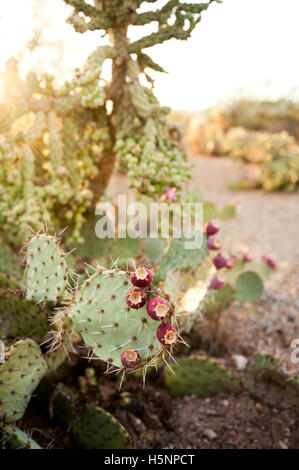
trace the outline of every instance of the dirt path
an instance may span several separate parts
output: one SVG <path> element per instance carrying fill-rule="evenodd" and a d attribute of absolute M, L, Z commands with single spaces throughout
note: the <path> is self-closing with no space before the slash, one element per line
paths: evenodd
<path fill-rule="evenodd" d="M 204 199 L 212 201 L 220 205 L 233 200 L 240 201 L 238 216 L 233 220 L 226 224 L 227 233 L 233 233 L 236 245 L 247 245 L 253 253 L 260 254 L 265 252 L 276 257 L 278 261 L 294 264 L 299 262 L 299 193 L 294 194 L 280 193 L 266 193 L 262 191 L 232 191 L 226 188 L 228 184 L 238 182 L 244 175 L 244 169 L 228 158 L 217 157 L 213 158 L 193 156 L 190 160 L 195 166 L 195 175 L 192 184 L 200 187 L 203 192 Z"/>
<path fill-rule="evenodd" d="M 276 259 L 277 269 L 267 282 L 265 292 L 261 300 L 256 304 L 240 304 L 236 302 L 227 311 L 222 314 L 219 332 L 219 342 L 228 352 L 250 355 L 257 349 L 267 349 L 273 352 L 289 354 L 291 341 L 299 336 L 299 193 L 294 194 L 278 193 L 266 193 L 262 191 L 232 191 L 228 189 L 228 183 L 237 182 L 244 176 L 244 169 L 230 159 L 193 156 L 191 160 L 195 167 L 195 175 L 192 185 L 200 187 L 203 193 L 204 199 L 214 202 L 220 207 L 227 202 L 239 200 L 238 216 L 225 224 L 225 241 L 232 244 L 233 249 L 242 251 L 248 249 L 253 257 L 259 257 L 264 253 Z"/>

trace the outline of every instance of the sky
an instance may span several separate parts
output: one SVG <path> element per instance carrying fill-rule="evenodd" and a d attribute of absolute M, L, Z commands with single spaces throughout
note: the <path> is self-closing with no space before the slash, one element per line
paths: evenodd
<path fill-rule="evenodd" d="M 188 41 L 173 40 L 146 51 L 167 70 L 168 74 L 154 74 L 156 81 L 156 93 L 162 104 L 176 109 L 197 110 L 242 97 L 249 97 L 263 99 L 275 99 L 285 96 L 299 99 L 299 66 L 298 55 L 299 33 L 298 21 L 299 15 L 299 0 L 223 0 L 222 4 L 212 4 L 208 10 L 203 13 L 201 22 Z M 63 78 L 71 75 L 73 68 L 82 66 L 90 52 L 105 41 L 97 32 L 78 34 L 64 21 L 72 10 L 61 0 L 0 0 L 0 70 L 4 69 L 6 60 L 11 56 L 16 56 L 22 52 L 25 45 L 32 36 L 33 29 L 39 24 L 43 24 L 43 35 L 50 46 L 38 48 L 32 56 L 28 51 L 22 55 L 23 71 L 33 69 L 40 71 L 46 70 Z M 130 34 L 133 40 L 155 29 L 151 26 L 147 28 L 130 28 Z M 166 0 L 160 0 L 160 5 L 164 4 Z"/>

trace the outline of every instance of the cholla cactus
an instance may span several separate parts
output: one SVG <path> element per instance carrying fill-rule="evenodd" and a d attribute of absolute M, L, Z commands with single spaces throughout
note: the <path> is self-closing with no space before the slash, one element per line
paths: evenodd
<path fill-rule="evenodd" d="M 142 13 L 138 11 L 144 2 L 132 0 L 95 1 L 93 5 L 84 0 L 64 0 L 75 9 L 70 21 L 77 32 L 99 30 L 110 36 L 110 45 L 97 48 L 88 59 L 84 70 L 77 72 L 72 80 L 59 90 L 54 89 L 53 78 L 46 76 L 39 79 L 31 73 L 25 81 L 20 78 L 16 61 L 9 60 L 6 72 L 7 86 L 0 124 L 0 204 L 2 229 L 14 244 L 23 238 L 30 222 L 37 230 L 42 222 L 53 228 L 72 225 L 74 238 L 80 239 L 79 232 L 88 210 L 102 197 L 116 162 L 128 172 L 131 186 L 140 193 L 159 198 L 167 188 L 181 189 L 191 174 L 185 155 L 181 152 L 173 138 L 165 117 L 169 110 L 160 106 L 150 86 L 143 86 L 138 78 L 143 72 L 151 85 L 150 70 L 163 72 L 162 67 L 155 63 L 143 50 L 173 38 L 184 40 L 188 38 L 201 18 L 201 14 L 214 0 L 198 4 L 170 0 L 162 8 Z M 158 25 L 158 31 L 131 43 L 128 37 L 128 26 L 143 26 L 153 22 Z M 112 78 L 108 83 L 101 74 L 106 60 L 112 60 Z M 175 23 L 169 24 L 173 17 Z"/>

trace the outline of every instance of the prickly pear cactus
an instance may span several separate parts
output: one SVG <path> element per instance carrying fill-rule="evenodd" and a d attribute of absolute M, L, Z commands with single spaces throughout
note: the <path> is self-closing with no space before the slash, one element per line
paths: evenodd
<path fill-rule="evenodd" d="M 93 449 L 130 449 L 131 447 L 130 437 L 125 429 L 110 413 L 99 407 L 90 407 L 73 427 L 72 434 L 78 446 L 82 448 Z"/>
<path fill-rule="evenodd" d="M 264 288 L 263 282 L 259 275 L 254 272 L 248 271 L 243 273 L 237 278 L 236 283 L 236 299 L 240 301 L 246 302 L 253 302 L 258 300 L 261 296 L 263 292 Z"/>
<path fill-rule="evenodd" d="M 229 284 L 227 284 L 219 290 L 214 291 L 210 289 L 205 301 L 204 310 L 204 314 L 210 314 L 223 312 L 224 310 L 228 308 L 232 301 L 235 300 L 235 289 Z"/>
<path fill-rule="evenodd" d="M 30 400 L 31 395 L 44 375 L 47 369 L 47 364 L 38 345 L 30 339 L 21 340 L 10 346 L 6 351 L 4 357 L 4 363 L 0 364 L 0 423 L 13 423 L 19 420 L 22 416 Z"/>
<path fill-rule="evenodd" d="M 164 240 L 159 238 L 147 238 L 144 243 L 144 247 L 143 250 L 145 255 L 150 262 L 156 263 L 160 261 L 164 253 L 166 246 L 166 244 Z"/>
<path fill-rule="evenodd" d="M 290 374 L 285 371 L 280 363 L 278 358 L 267 353 L 257 353 L 253 361 L 248 367 L 243 377 L 243 385 L 250 393 L 254 398 L 279 409 L 286 409 L 299 406 L 299 374 L 297 373 Z"/>
<path fill-rule="evenodd" d="M 10 275 L 0 271 L 0 289 L 6 288 L 15 289 L 19 289 L 20 287 L 20 281 L 18 281 L 15 277 L 11 276 Z"/>
<path fill-rule="evenodd" d="M 44 338 L 48 330 L 47 314 L 41 307 L 26 299 L 23 291 L 16 291 L 9 289 L 0 289 L 0 337 L 8 338 L 25 337 L 40 339 Z"/>
<path fill-rule="evenodd" d="M 135 309 L 129 308 L 126 302 L 126 296 L 132 289 L 129 273 L 119 270 L 106 270 L 100 267 L 79 289 L 74 299 L 66 309 L 65 318 L 72 321 L 74 329 L 80 333 L 85 343 L 90 349 L 93 355 L 118 368 L 122 368 L 121 355 L 125 350 L 133 350 L 138 351 L 140 358 L 140 365 L 146 365 L 151 363 L 151 359 L 162 355 L 164 350 L 156 335 L 159 323 L 151 318 L 147 313 L 146 307 Z M 174 315 L 171 319 L 174 323 Z"/>
<path fill-rule="evenodd" d="M 199 396 L 210 396 L 224 391 L 237 392 L 239 389 L 239 385 L 237 381 L 233 379 L 229 372 L 224 369 L 213 361 L 205 357 L 197 356 L 199 357 L 188 357 L 178 360 L 172 368 L 173 372 L 166 370 L 166 385 L 170 392 L 174 396 L 182 396 L 190 394 L 195 394 Z"/>
<path fill-rule="evenodd" d="M 7 245 L 4 245 L 0 244 L 0 271 L 8 275 L 13 276 L 17 278 L 21 278 L 21 270 L 17 263 L 15 255 L 11 248 Z"/>
<path fill-rule="evenodd" d="M 27 450 L 36 449 L 42 449 L 28 434 L 21 430 L 16 426 L 8 425 L 3 428 L 2 433 L 2 440 L 1 447 L 5 449 L 29 449 Z"/>
<path fill-rule="evenodd" d="M 59 244 L 59 240 L 55 237 L 45 234 L 36 234 L 30 241 L 27 247 L 26 262 L 26 271 L 25 275 L 27 288 L 26 299 L 42 303 L 50 302 L 55 304 L 64 298 L 67 293 L 67 280 L 69 272 L 64 254 Z"/>
<path fill-rule="evenodd" d="M 155 274 L 155 279 L 157 282 L 165 278 L 168 273 L 176 271 L 182 269 L 190 269 L 200 265 L 203 260 L 208 256 L 208 249 L 206 245 L 206 237 L 207 236 L 203 235 L 203 241 L 201 247 L 196 249 L 187 249 L 184 244 L 190 242 L 190 239 L 183 235 L 181 238 L 174 238 L 171 242 L 170 246 L 168 250 L 161 260 L 157 271 Z"/>

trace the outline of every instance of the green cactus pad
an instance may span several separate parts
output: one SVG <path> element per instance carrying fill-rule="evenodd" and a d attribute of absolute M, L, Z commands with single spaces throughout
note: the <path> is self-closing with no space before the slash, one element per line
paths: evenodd
<path fill-rule="evenodd" d="M 16 257 L 14 253 L 11 248 L 7 245 L 0 245 L 0 271 L 9 275 L 19 278 L 21 277 L 21 270 L 17 262 Z"/>
<path fill-rule="evenodd" d="M 29 402 L 31 395 L 44 375 L 47 369 L 47 364 L 38 345 L 30 339 L 21 340 L 10 346 L 10 348 L 5 352 L 4 363 L 0 364 L 0 422 L 9 423 L 15 422 L 22 417 Z"/>
<path fill-rule="evenodd" d="M 95 449 L 129 449 L 131 448 L 129 435 L 125 429 L 110 413 L 99 407 L 90 407 L 84 414 L 80 420 L 74 425 L 72 432 L 74 438 L 77 444 L 80 448 Z"/>
<path fill-rule="evenodd" d="M 174 374 L 166 368 L 166 385 L 173 397 L 195 394 L 199 396 L 208 396 L 225 391 L 237 392 L 239 389 L 239 385 L 228 372 L 211 360 L 205 357 L 197 356 L 199 357 L 188 357 L 178 360 L 176 364 L 172 367 Z"/>
<path fill-rule="evenodd" d="M 223 220 L 226 221 L 233 219 L 236 215 L 237 211 L 237 206 L 233 204 L 228 204 L 221 209 L 218 214 L 218 217 Z"/>
<path fill-rule="evenodd" d="M 128 349 L 138 350 L 142 363 L 162 352 L 161 345 L 156 337 L 156 331 L 159 323 L 148 316 L 145 306 L 138 310 L 128 309 L 126 302 L 126 295 L 133 287 L 130 281 L 129 273 L 118 270 L 105 270 L 101 268 L 83 284 L 78 292 L 74 301 L 66 310 L 66 317 L 71 319 L 76 330 L 79 331 L 86 345 L 90 347 L 95 355 L 101 359 L 117 367 L 122 367 L 120 357 L 122 352 Z"/>
<path fill-rule="evenodd" d="M 236 283 L 236 299 L 243 302 L 253 302 L 259 300 L 264 291 L 264 287 L 263 282 L 259 275 L 251 271 L 247 271 L 238 276 Z"/>
<path fill-rule="evenodd" d="M 235 291 L 230 284 L 227 284 L 217 291 L 210 289 L 207 296 L 204 311 L 205 314 L 210 314 L 214 313 L 221 312 L 228 308 L 231 303 L 235 298 Z"/>
<path fill-rule="evenodd" d="M 0 289 L 0 335 L 9 338 L 21 337 L 42 338 L 45 336 L 48 330 L 48 325 L 46 312 L 39 306 L 25 299 L 25 294 L 21 291 L 16 291 L 9 289 Z"/>
<path fill-rule="evenodd" d="M 3 439 L 2 446 L 6 449 L 29 449 L 27 450 L 36 449 L 42 449 L 28 434 L 21 430 L 17 427 L 12 425 L 6 425 L 3 430 Z"/>
<path fill-rule="evenodd" d="M 217 210 L 215 205 L 211 202 L 204 202 L 203 205 L 203 218 L 204 222 L 206 222 L 217 217 Z"/>
<path fill-rule="evenodd" d="M 196 249 L 187 249 L 184 244 L 190 240 L 184 236 L 179 239 L 174 238 L 172 241 L 168 250 L 162 259 L 160 263 L 159 268 L 155 274 L 155 281 L 159 281 L 164 279 L 168 273 L 182 269 L 190 269 L 200 265 L 203 260 L 208 256 L 208 249 L 206 245 L 206 237 L 207 236 L 203 235 L 203 239 L 201 247 Z"/>
<path fill-rule="evenodd" d="M 144 253 L 148 260 L 152 262 L 156 263 L 160 261 L 164 253 L 166 244 L 164 240 L 159 238 L 149 238 L 145 240 L 144 245 Z"/>
<path fill-rule="evenodd" d="M 20 287 L 20 282 L 14 277 L 4 272 L 0 272 L 0 289 L 6 288 L 15 289 L 19 289 Z"/>
<path fill-rule="evenodd" d="M 27 292 L 26 296 L 28 300 L 45 303 L 46 302 L 56 303 L 65 296 L 67 289 L 67 283 L 68 269 L 63 251 L 60 247 L 58 239 L 52 236 L 45 234 L 38 234 L 31 239 L 27 247 L 26 264 L 26 278 Z"/>
<path fill-rule="evenodd" d="M 114 241 L 112 248 L 109 254 L 110 259 L 114 261 L 113 262 L 117 261 L 117 267 L 125 266 L 128 260 L 136 258 L 138 254 L 139 248 L 139 243 L 138 239 L 128 238 L 119 238 Z"/>
<path fill-rule="evenodd" d="M 86 220 L 80 232 L 80 239 L 81 243 L 78 245 L 71 241 L 70 246 L 71 248 L 75 248 L 75 254 L 84 257 L 91 258 L 95 258 L 99 259 L 102 255 L 103 256 L 109 252 L 113 243 L 113 239 L 105 238 L 107 239 L 99 239 L 96 235 L 95 228 L 100 216 L 90 215 Z M 72 240 L 72 233 L 71 238 Z"/>
<path fill-rule="evenodd" d="M 267 353 L 258 353 L 254 358 L 253 362 L 248 366 L 243 377 L 243 385 L 250 393 L 254 398 L 262 402 L 280 409 L 286 409 L 299 406 L 299 374 L 290 374 L 285 371 L 279 362 L 278 358 L 274 357 Z"/>

